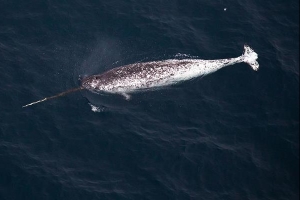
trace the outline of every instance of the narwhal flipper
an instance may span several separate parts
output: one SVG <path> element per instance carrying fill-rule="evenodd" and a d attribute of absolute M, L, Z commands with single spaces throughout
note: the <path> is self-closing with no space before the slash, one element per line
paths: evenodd
<path fill-rule="evenodd" d="M 121 93 L 121 95 L 125 97 L 126 100 L 130 100 L 131 98 L 131 96 L 129 94 L 125 93 Z"/>

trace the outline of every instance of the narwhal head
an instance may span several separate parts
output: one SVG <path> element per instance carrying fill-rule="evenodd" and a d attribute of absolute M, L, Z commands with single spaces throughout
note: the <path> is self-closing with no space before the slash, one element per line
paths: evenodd
<path fill-rule="evenodd" d="M 81 86 L 86 89 L 92 91 L 99 90 L 101 85 L 102 85 L 101 77 L 98 75 L 91 75 L 93 76 L 89 76 L 82 79 Z"/>

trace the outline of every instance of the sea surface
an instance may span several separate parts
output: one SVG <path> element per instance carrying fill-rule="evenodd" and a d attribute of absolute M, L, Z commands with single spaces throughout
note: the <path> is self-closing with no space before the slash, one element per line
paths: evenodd
<path fill-rule="evenodd" d="M 274 199 L 299 200 L 299 0 L 214 0 L 50 0 L 44 1 L 22 0 L 0 0 L 0 199 L 7 200 L 103 200 L 169 200 L 185 200 L 239 199 L 243 200 Z M 244 44 L 248 44 L 258 55 L 259 69 L 256 73 L 245 62 L 229 66 L 214 73 L 162 89 L 133 94 L 129 101 L 118 95 L 99 95 L 86 91 L 79 92 L 24 108 L 25 104 L 80 86 L 80 79 L 89 75 L 98 74 L 115 67 L 138 62 L 179 58 L 219 59 L 241 56 Z"/>

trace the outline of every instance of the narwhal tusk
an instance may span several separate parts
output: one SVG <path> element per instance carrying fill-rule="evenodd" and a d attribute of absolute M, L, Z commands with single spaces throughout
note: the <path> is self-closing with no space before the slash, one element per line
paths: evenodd
<path fill-rule="evenodd" d="M 22 106 L 22 108 L 30 106 L 44 101 L 48 100 L 48 98 L 44 98 L 44 99 L 34 102 L 30 103 L 26 105 Z"/>
<path fill-rule="evenodd" d="M 63 96 L 70 93 L 80 90 L 85 89 L 82 87 L 78 87 L 80 88 L 74 88 L 58 94 L 53 96 L 49 97 L 33 102 L 26 105 L 22 106 L 23 108 L 26 107 L 42 102 L 48 100 L 53 99 L 58 97 Z"/>

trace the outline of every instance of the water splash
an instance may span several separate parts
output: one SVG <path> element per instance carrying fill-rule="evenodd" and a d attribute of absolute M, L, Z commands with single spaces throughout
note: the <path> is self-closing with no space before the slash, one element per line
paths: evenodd
<path fill-rule="evenodd" d="M 198 59 L 198 56 L 193 56 L 188 54 L 178 53 L 173 56 L 177 59 Z"/>

